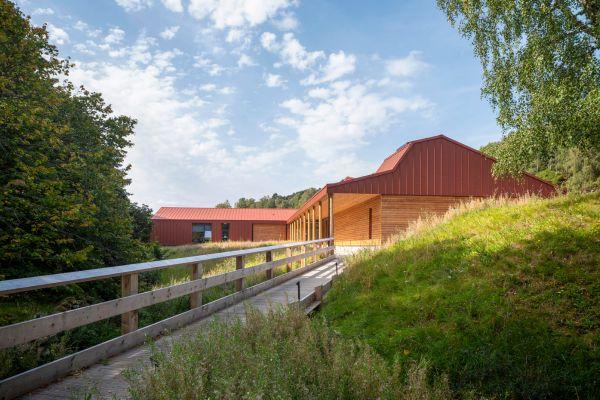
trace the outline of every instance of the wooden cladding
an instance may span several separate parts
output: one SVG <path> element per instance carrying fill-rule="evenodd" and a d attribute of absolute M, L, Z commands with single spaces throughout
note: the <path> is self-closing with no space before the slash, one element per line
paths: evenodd
<path fill-rule="evenodd" d="M 381 197 L 377 196 L 339 212 L 335 212 L 334 217 L 335 224 L 334 233 L 336 242 L 359 241 L 363 241 L 372 239 L 381 240 Z M 337 205 L 338 196 L 335 199 Z"/>
<path fill-rule="evenodd" d="M 252 240 L 255 241 L 286 240 L 286 225 L 280 224 L 253 224 L 253 231 Z"/>
<path fill-rule="evenodd" d="M 443 196 L 381 196 L 381 237 L 384 241 L 388 239 L 393 235 L 406 229 L 411 222 L 431 214 L 443 214 L 452 206 L 462 201 L 469 200 L 465 197 Z"/>

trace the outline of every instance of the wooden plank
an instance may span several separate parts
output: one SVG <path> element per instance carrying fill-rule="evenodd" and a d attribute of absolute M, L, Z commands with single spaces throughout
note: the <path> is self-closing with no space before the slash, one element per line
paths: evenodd
<path fill-rule="evenodd" d="M 286 258 L 289 259 L 292 255 L 292 248 L 287 248 L 286 251 Z M 287 262 L 286 265 L 286 272 L 290 272 L 292 269 L 292 264 L 291 262 Z"/>
<path fill-rule="evenodd" d="M 0 327 L 0 349 L 11 347 L 54 334 L 135 310 L 172 299 L 196 292 L 200 292 L 209 288 L 222 285 L 253 274 L 294 262 L 312 255 L 312 253 L 303 253 L 247 268 L 184 283 L 147 292 L 141 293 L 51 315 L 6 326 Z M 325 254 L 334 247 L 319 249 L 319 254 Z"/>
<path fill-rule="evenodd" d="M 236 257 L 236 270 L 243 270 L 244 266 L 244 256 L 240 256 Z M 236 291 L 241 291 L 244 287 L 244 281 L 243 277 L 238 279 L 237 279 L 235 283 Z"/>
<path fill-rule="evenodd" d="M 195 281 L 202 278 L 203 270 L 203 263 L 197 263 L 192 265 L 191 270 L 190 281 Z M 202 304 L 202 291 L 195 291 L 190 294 L 190 309 L 196 308 Z"/>
<path fill-rule="evenodd" d="M 283 250 L 291 246 L 297 246 L 307 242 L 295 242 L 279 245 L 217 253 L 173 259 L 161 260 L 142 263 L 124 265 L 49 275 L 0 281 L 0 295 L 6 295 L 21 292 L 70 284 L 104 279 L 121 276 L 131 273 L 138 273 L 167 268 L 177 266 L 209 261 L 220 260 L 227 258 L 261 253 L 267 251 L 272 251 Z M 319 241 L 328 241 L 325 238 Z"/>
<path fill-rule="evenodd" d="M 273 270 L 272 268 L 266 270 L 266 278 L 267 280 L 272 279 L 273 275 Z M 272 261 L 272 252 L 268 251 L 267 253 L 266 251 L 266 262 L 269 263 Z"/>
<path fill-rule="evenodd" d="M 121 287 L 122 297 L 130 296 L 138 293 L 139 279 L 139 274 L 129 274 L 122 276 Z M 123 335 L 134 331 L 138 329 L 138 314 L 137 310 L 134 310 L 123 313 L 121 316 L 121 331 Z"/>
<path fill-rule="evenodd" d="M 330 261 L 335 260 L 333 255 L 318 262 L 282 275 L 235 293 L 148 326 L 139 329 L 126 335 L 118 337 L 89 348 L 0 381 L 0 399 L 11 399 L 15 398 L 63 377 L 75 371 L 82 369 L 144 343 L 149 338 L 154 338 L 203 318 L 282 283 Z"/>

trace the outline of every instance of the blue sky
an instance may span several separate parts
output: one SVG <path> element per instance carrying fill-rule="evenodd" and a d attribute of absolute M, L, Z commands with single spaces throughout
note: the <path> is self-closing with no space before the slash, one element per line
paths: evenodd
<path fill-rule="evenodd" d="M 76 64 L 69 79 L 103 95 L 117 113 L 131 116 L 139 120 L 129 155 L 132 199 L 155 208 L 165 205 L 214 206 L 219 201 L 277 193 L 284 194 L 348 177 L 372 173 L 383 159 L 406 141 L 442 133 L 476 148 L 502 136 L 490 105 L 480 97 L 481 69 L 468 40 L 460 37 L 437 8 L 434 0 L 397 1 L 205 0 L 110 0 L 87 2 L 72 0 L 22 0 L 17 3 L 35 24 L 47 23 L 52 42 Z"/>

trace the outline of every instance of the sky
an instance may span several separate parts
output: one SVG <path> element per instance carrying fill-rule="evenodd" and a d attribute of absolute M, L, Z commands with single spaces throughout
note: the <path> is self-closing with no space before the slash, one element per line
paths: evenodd
<path fill-rule="evenodd" d="M 477 148 L 502 137 L 491 106 L 480 94 L 481 68 L 468 39 L 461 37 L 431 0 L 378 1 L 238 0 L 18 0 L 17 4 L 36 26 L 46 23 L 51 42 L 75 64 L 68 78 L 76 84 L 101 93 L 114 112 L 136 118 L 137 124 L 126 162 L 131 164 L 129 192 L 133 201 L 150 205 L 155 211 L 161 206 L 186 206 L 211 207 L 227 199 L 233 202 L 241 197 L 259 197 L 275 193 L 284 194 L 374 172 L 382 160 L 407 141 L 442 134 Z"/>

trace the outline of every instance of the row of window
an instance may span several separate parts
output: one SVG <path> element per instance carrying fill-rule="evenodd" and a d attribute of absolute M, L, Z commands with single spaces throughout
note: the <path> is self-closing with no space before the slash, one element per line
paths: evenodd
<path fill-rule="evenodd" d="M 192 223 L 192 243 L 201 243 L 208 242 L 212 240 L 212 224 L 208 223 Z M 221 241 L 228 241 L 229 239 L 230 223 L 221 223 Z"/>

